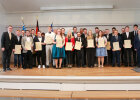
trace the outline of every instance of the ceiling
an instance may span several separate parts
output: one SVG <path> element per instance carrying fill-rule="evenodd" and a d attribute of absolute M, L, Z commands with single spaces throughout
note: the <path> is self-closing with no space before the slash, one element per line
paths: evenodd
<path fill-rule="evenodd" d="M 114 7 L 114 8 L 110 10 L 140 10 L 140 0 L 0 0 L 0 3 L 2 7 L 6 13 L 23 12 L 36 12 L 40 11 L 40 7 L 62 7 L 79 6 L 87 6 L 104 5 L 113 5 Z"/>

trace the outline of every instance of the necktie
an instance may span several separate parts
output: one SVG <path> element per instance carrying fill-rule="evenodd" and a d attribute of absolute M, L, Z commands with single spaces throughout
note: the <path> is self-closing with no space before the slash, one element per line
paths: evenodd
<path fill-rule="evenodd" d="M 9 33 L 9 38 L 11 41 L 11 33 Z"/>

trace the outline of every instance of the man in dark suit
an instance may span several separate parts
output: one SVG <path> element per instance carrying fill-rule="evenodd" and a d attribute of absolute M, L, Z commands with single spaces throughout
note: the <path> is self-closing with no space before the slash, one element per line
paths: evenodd
<path fill-rule="evenodd" d="M 110 50 L 107 50 L 108 54 L 107 58 L 106 56 L 105 59 L 104 63 L 110 65 L 112 62 L 112 52 L 111 47 L 110 45 Z M 109 29 L 105 29 L 105 33 L 104 36 L 106 37 L 108 42 L 112 41 L 111 40 L 112 35 L 109 31 Z"/>
<path fill-rule="evenodd" d="M 75 25 L 73 28 L 72 36 L 75 38 L 77 38 L 77 27 Z M 73 53 L 73 64 L 76 65 L 76 50 L 74 50 Z"/>
<path fill-rule="evenodd" d="M 137 53 L 137 66 L 140 67 L 140 30 L 138 30 L 138 34 L 135 36 L 134 41 L 134 48 Z"/>
<path fill-rule="evenodd" d="M 122 38 L 124 50 L 125 66 L 127 67 L 129 65 L 131 68 L 132 66 L 131 57 L 131 53 L 133 41 L 133 36 L 131 32 L 129 32 L 129 26 L 126 26 L 125 29 L 125 33 L 122 34 Z M 130 40 L 131 44 L 131 48 L 126 48 L 124 42 L 126 40 Z M 129 57 L 129 62 L 128 60 Z"/>
<path fill-rule="evenodd" d="M 33 57 L 32 58 L 33 62 L 32 60 L 33 64 L 33 67 L 37 67 L 36 66 L 37 54 L 36 53 L 34 49 L 33 50 L 32 55 Z M 34 29 L 31 29 L 31 37 L 34 39 L 36 35 L 34 34 L 36 34 Z"/>
<path fill-rule="evenodd" d="M 8 27 L 8 32 L 4 32 L 2 35 L 1 42 L 2 53 L 3 53 L 2 57 L 3 71 L 5 72 L 7 70 L 11 70 L 10 66 L 10 62 L 11 54 L 14 49 L 14 45 L 15 41 L 14 38 L 15 40 L 15 36 L 12 32 L 13 28 L 10 24 Z"/>
<path fill-rule="evenodd" d="M 124 62 L 124 47 L 122 45 L 121 52 L 121 63 L 123 66 Z M 120 33 L 121 39 L 124 32 L 125 34 L 125 28 L 122 28 L 121 31 L 121 35 Z"/>
<path fill-rule="evenodd" d="M 20 33 L 20 30 L 17 30 L 16 33 L 15 39 L 15 43 L 14 48 L 15 46 L 16 45 L 21 45 L 21 41 L 22 37 Z M 21 63 L 21 54 L 14 54 L 14 66 L 17 67 L 17 60 L 18 62 L 18 69 L 20 67 Z"/>
<path fill-rule="evenodd" d="M 84 67 L 84 51 L 83 47 L 85 47 L 85 42 L 86 42 L 84 38 L 82 36 L 81 38 L 81 33 L 78 32 L 77 34 L 77 38 L 75 38 L 75 42 L 78 41 L 78 42 L 82 42 L 81 50 L 76 50 L 77 60 L 76 58 L 77 64 L 78 68 L 79 67 L 83 66 L 81 67 Z"/>
<path fill-rule="evenodd" d="M 121 36 L 118 35 L 118 31 L 116 29 L 114 32 L 114 36 L 111 37 L 111 45 L 113 57 L 111 58 L 113 58 L 112 61 L 112 65 L 114 68 L 115 64 L 115 58 L 117 61 L 117 66 L 120 67 L 120 53 L 122 45 L 122 43 Z M 115 42 L 118 42 L 119 43 L 119 47 L 120 49 L 119 50 L 115 50 L 113 46 L 114 41 Z"/>
<path fill-rule="evenodd" d="M 45 51 L 46 53 L 45 49 L 45 45 L 47 44 L 44 43 L 45 39 L 46 38 L 41 36 L 41 31 L 38 31 L 37 36 L 36 35 L 33 41 L 34 41 L 34 48 L 36 52 L 37 56 L 38 66 L 38 68 L 41 68 L 41 63 L 42 65 L 42 67 L 45 68 L 45 60 L 46 56 Z M 35 43 L 37 42 L 41 42 L 42 47 L 42 51 L 41 49 L 40 51 L 36 50 L 36 46 Z M 41 60 L 41 61 L 40 62 L 40 60 Z"/>
<path fill-rule="evenodd" d="M 134 65 L 135 67 L 137 65 L 137 61 L 136 52 L 134 48 L 134 44 L 132 44 L 133 59 Z M 134 31 L 132 31 L 133 39 L 134 42 L 134 38 L 138 35 L 138 25 L 136 23 L 133 28 L 134 28 Z"/>

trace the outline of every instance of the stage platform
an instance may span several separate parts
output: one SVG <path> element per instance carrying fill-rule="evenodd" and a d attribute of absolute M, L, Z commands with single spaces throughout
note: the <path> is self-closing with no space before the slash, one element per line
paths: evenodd
<path fill-rule="evenodd" d="M 0 74 L 1 75 L 7 75 L 22 76 L 140 76 L 140 73 L 138 73 L 132 70 L 135 67 L 114 67 L 106 66 L 104 68 L 100 68 L 96 67 L 92 68 L 85 67 L 87 68 L 81 68 L 83 67 L 79 68 L 75 67 L 71 68 L 64 68 L 60 69 L 48 68 L 42 69 L 44 68 L 38 69 L 39 68 L 28 69 L 16 68 L 12 67 L 12 71 L 2 72 L 2 68 Z"/>

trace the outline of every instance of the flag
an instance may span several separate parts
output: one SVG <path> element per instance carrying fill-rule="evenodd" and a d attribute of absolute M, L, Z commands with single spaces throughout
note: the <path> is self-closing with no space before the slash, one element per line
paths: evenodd
<path fill-rule="evenodd" d="M 51 27 L 52 29 L 52 33 L 53 31 L 53 23 L 52 21 Z"/>
<path fill-rule="evenodd" d="M 26 31 L 26 27 L 25 26 L 23 17 L 21 18 L 22 20 L 22 25 L 23 23 L 22 27 L 22 30 Z"/>
<path fill-rule="evenodd" d="M 39 32 L 39 27 L 38 20 L 37 18 L 36 30 L 36 36 L 37 34 L 38 30 Z"/>

